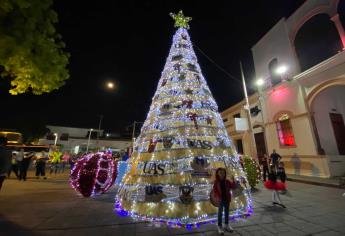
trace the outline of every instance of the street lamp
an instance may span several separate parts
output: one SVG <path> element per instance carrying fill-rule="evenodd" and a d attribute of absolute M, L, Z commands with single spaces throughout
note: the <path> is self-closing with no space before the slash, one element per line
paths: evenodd
<path fill-rule="evenodd" d="M 257 158 L 257 150 L 254 133 L 252 123 L 249 100 L 246 85 L 244 75 L 241 61 L 240 64 L 241 76 L 242 80 L 244 93 L 246 105 L 247 116 L 249 128 L 249 132 L 251 137 L 251 154 L 253 154 L 254 158 Z"/>
<path fill-rule="evenodd" d="M 255 81 L 257 82 L 255 82 L 258 87 L 260 87 L 264 84 L 264 80 L 261 78 L 260 78 Z"/>
<path fill-rule="evenodd" d="M 133 122 L 132 137 L 132 147 L 134 147 L 135 137 L 136 124 L 142 124 L 145 122 L 141 122 L 135 121 Z"/>
<path fill-rule="evenodd" d="M 90 142 L 91 134 L 93 130 L 92 127 L 89 132 L 88 141 L 87 145 L 86 154 L 88 151 Z"/>
<path fill-rule="evenodd" d="M 287 69 L 287 66 L 285 65 L 281 65 L 276 69 L 276 73 L 279 75 L 282 75 L 286 73 Z"/>
<path fill-rule="evenodd" d="M 107 81 L 107 85 L 106 83 L 107 88 L 112 90 L 113 88 L 114 90 L 115 86 L 114 82 L 110 81 L 108 83 Z"/>
<path fill-rule="evenodd" d="M 58 133 L 54 133 L 55 138 L 54 145 L 55 146 L 56 146 L 58 137 Z"/>

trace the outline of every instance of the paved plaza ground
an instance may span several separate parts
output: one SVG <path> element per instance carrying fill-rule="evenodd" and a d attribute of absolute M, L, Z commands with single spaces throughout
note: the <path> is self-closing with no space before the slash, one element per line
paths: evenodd
<path fill-rule="evenodd" d="M 123 236 L 140 235 L 154 236 L 159 235 L 185 235 L 206 236 L 217 235 L 216 225 L 205 225 L 196 230 L 176 229 L 163 226 L 158 227 L 146 222 L 135 222 L 127 217 L 121 217 L 114 213 L 114 203 L 115 189 L 97 198 L 84 198 L 78 195 L 67 183 L 68 176 L 60 174 L 52 177 L 47 180 L 38 180 L 31 178 L 24 182 L 13 179 L 5 180 L 3 188 L 0 194 L 0 235 L 10 236 L 15 235 L 61 235 L 65 236 L 88 235 L 119 235 Z M 259 191 L 253 194 L 255 207 L 253 215 L 249 219 L 232 222 L 235 232 L 227 235 L 290 235 L 294 236 L 305 235 L 345 235 L 345 199 L 342 195 L 345 190 L 299 183 L 289 182 L 288 184 L 292 197 L 282 196 L 283 201 L 288 209 L 271 206 L 271 193 L 261 187 Z"/>

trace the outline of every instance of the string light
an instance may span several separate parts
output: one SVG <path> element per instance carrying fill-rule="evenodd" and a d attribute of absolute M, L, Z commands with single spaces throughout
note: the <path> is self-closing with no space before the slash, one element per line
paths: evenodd
<path fill-rule="evenodd" d="M 137 220 L 148 220 L 167 224 L 172 227 L 180 227 L 193 228 L 205 223 L 214 223 L 217 215 L 217 209 L 209 202 L 209 196 L 214 180 L 214 173 L 217 168 L 226 166 L 229 173 L 234 176 L 236 180 L 244 186 L 242 193 L 232 199 L 230 213 L 233 219 L 249 215 L 252 211 L 252 205 L 250 192 L 246 184 L 248 182 L 240 164 L 239 159 L 232 142 L 228 135 L 214 99 L 205 79 L 202 74 L 187 30 L 188 24 L 183 15 L 173 15 L 180 25 L 173 38 L 173 42 L 146 119 L 141 129 L 141 133 L 134 143 L 134 150 L 128 164 L 130 167 L 123 178 L 116 198 L 115 209 L 120 216 L 130 216 Z"/>
<path fill-rule="evenodd" d="M 71 172 L 70 180 L 70 184 L 77 192 L 81 193 L 84 197 L 88 197 L 93 196 L 104 193 L 112 186 L 115 180 L 117 174 L 115 165 L 110 155 L 102 152 L 88 154 L 79 159 L 74 167 Z"/>

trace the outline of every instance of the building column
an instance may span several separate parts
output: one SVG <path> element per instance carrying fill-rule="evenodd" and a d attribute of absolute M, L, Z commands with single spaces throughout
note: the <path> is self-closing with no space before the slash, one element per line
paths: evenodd
<path fill-rule="evenodd" d="M 343 50 L 345 50 L 345 32 L 341 22 L 338 14 L 337 14 L 330 18 L 334 22 L 337 29 L 339 35 L 342 42 Z"/>

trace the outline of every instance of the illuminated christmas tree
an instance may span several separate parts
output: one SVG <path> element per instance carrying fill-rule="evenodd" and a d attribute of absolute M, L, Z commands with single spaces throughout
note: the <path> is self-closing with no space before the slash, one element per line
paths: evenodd
<path fill-rule="evenodd" d="M 246 177 L 239 163 L 239 159 L 225 128 L 214 99 L 201 72 L 188 32 L 190 17 L 184 17 L 181 10 L 177 15 L 171 14 L 178 28 L 173 38 L 173 43 L 171 48 L 147 117 L 140 134 L 135 142 L 134 151 L 130 161 L 131 167 L 122 180 L 122 185 L 117 196 L 116 208 L 121 215 L 129 215 L 135 218 L 165 222 L 171 225 L 184 225 L 191 226 L 201 222 L 207 222 L 212 221 L 216 218 L 217 208 L 210 203 L 209 195 L 213 185 L 215 170 L 220 167 L 227 167 L 228 177 L 233 176 L 243 187 L 243 191 L 234 195 L 230 207 L 230 215 L 234 217 L 246 215 L 251 211 L 249 191 L 246 186 Z"/>

